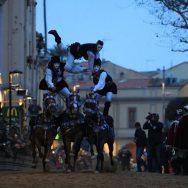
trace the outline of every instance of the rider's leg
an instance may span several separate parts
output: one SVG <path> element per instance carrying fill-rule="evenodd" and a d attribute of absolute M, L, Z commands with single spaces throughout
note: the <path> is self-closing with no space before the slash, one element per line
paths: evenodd
<path fill-rule="evenodd" d="M 111 92 L 107 92 L 106 97 L 106 101 L 104 107 L 103 114 L 104 116 L 108 116 L 109 110 L 111 105 L 112 97 L 113 93 Z"/>
<path fill-rule="evenodd" d="M 66 71 L 73 73 L 79 73 L 84 71 L 85 69 L 86 68 L 79 66 L 81 65 L 74 64 L 74 60 L 75 58 L 74 57 L 70 52 L 69 50 L 66 63 L 64 68 L 65 68 Z"/>
<path fill-rule="evenodd" d="M 103 95 L 101 95 L 97 93 L 93 94 L 95 95 L 97 101 L 99 102 L 102 96 Z"/>
<path fill-rule="evenodd" d="M 68 107 L 68 98 L 70 94 L 71 93 L 67 87 L 64 87 L 59 93 L 61 97 L 65 97 L 66 99 L 66 107 Z"/>
<path fill-rule="evenodd" d="M 55 38 L 55 42 L 56 40 L 57 44 L 60 44 L 61 42 L 61 37 L 59 35 L 56 30 L 50 30 L 48 33 L 53 35 Z"/>
<path fill-rule="evenodd" d="M 93 52 L 89 51 L 87 52 L 88 58 L 88 66 L 90 71 L 92 72 L 93 70 L 93 66 L 95 58 L 95 54 L 94 56 Z"/>

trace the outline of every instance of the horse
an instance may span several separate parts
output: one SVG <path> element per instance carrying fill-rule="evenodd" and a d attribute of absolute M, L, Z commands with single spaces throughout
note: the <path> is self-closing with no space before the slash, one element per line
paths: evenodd
<path fill-rule="evenodd" d="M 54 96 L 47 94 L 48 95 L 44 96 L 43 105 L 44 106 L 43 113 L 39 114 L 37 118 L 37 122 L 35 126 L 32 134 L 31 137 L 32 155 L 33 159 L 32 164 L 32 168 L 36 168 L 37 160 L 36 153 L 37 155 L 36 148 L 37 148 L 39 153 L 39 157 L 42 158 L 43 172 L 49 171 L 48 166 L 45 165 L 49 162 L 48 156 L 50 153 L 52 143 L 53 145 L 53 140 L 54 140 L 57 133 L 57 129 L 58 127 L 56 123 L 55 125 L 55 115 L 57 111 L 57 105 Z M 44 149 L 44 153 L 42 153 L 41 147 L 45 148 Z"/>
<path fill-rule="evenodd" d="M 113 118 L 109 115 L 106 120 L 99 110 L 97 98 L 93 95 L 95 94 L 90 93 L 89 95 L 86 95 L 86 99 L 84 104 L 83 111 L 85 113 L 86 125 L 86 129 L 88 140 L 90 144 L 94 144 L 96 147 L 97 153 L 97 157 L 96 172 L 102 171 L 103 169 L 104 157 L 103 152 L 104 144 L 106 143 L 108 144 L 110 160 L 112 167 L 114 165 L 113 156 L 113 146 L 115 138 L 114 134 L 113 125 Z"/>
<path fill-rule="evenodd" d="M 70 172 L 75 170 L 76 162 L 80 148 L 82 140 L 84 136 L 84 131 L 85 121 L 84 116 L 80 111 L 81 102 L 80 99 L 79 91 L 72 91 L 68 98 L 67 108 L 65 110 L 58 119 L 58 122 L 60 126 L 62 138 L 63 140 L 65 152 L 66 158 L 65 156 L 66 172 Z M 71 153 L 74 157 L 74 159 L 73 166 L 71 163 Z M 71 142 L 73 142 L 74 143 L 71 151 Z"/>

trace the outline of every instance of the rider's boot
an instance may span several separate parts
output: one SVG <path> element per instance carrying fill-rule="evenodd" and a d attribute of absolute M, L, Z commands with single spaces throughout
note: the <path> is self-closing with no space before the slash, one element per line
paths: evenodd
<path fill-rule="evenodd" d="M 67 96 L 66 101 L 66 107 L 68 110 L 69 106 L 69 98 Z"/>
<path fill-rule="evenodd" d="M 108 116 L 109 109 L 111 105 L 111 102 L 107 102 L 109 101 L 105 102 L 103 113 L 104 116 Z"/>
<path fill-rule="evenodd" d="M 61 38 L 57 32 L 56 30 L 51 30 L 47 33 L 50 34 L 52 34 L 55 38 L 56 43 L 59 44 L 61 43 Z"/>

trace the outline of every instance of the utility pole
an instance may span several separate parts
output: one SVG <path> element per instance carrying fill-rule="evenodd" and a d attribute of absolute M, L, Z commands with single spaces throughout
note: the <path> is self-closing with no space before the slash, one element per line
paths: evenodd
<path fill-rule="evenodd" d="M 43 0 L 44 16 L 44 36 L 45 40 L 44 53 L 45 55 L 47 52 L 47 27 L 46 14 L 46 0 Z"/>
<path fill-rule="evenodd" d="M 162 78 L 162 102 L 163 108 L 162 106 L 163 119 L 163 123 L 165 120 L 165 88 L 166 90 L 165 81 L 165 67 L 163 67 Z"/>

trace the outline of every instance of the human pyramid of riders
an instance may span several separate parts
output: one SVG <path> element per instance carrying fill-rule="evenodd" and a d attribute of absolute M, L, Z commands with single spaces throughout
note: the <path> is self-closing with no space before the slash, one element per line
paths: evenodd
<path fill-rule="evenodd" d="M 48 90 L 49 92 L 56 93 L 61 96 L 68 98 L 71 92 L 68 85 L 65 80 L 63 75 L 65 70 L 71 73 L 83 73 L 87 71 L 90 71 L 93 77 L 93 81 L 94 85 L 93 90 L 90 92 L 96 95 L 98 102 L 103 95 L 106 99 L 104 106 L 103 115 L 108 117 L 109 107 L 110 109 L 113 94 L 117 94 L 117 86 L 113 81 L 110 75 L 105 71 L 101 69 L 101 65 L 100 52 L 103 47 L 103 41 L 99 40 L 95 43 L 89 43 L 81 44 L 77 41 L 69 46 L 64 45 L 61 40 L 61 38 L 58 34 L 56 30 L 50 30 L 48 33 L 54 36 L 57 44 L 58 49 L 63 53 L 67 51 L 68 53 L 66 63 L 61 63 L 60 56 L 52 56 L 50 62 L 49 62 L 46 70 L 44 79 L 40 83 L 39 89 L 44 90 Z M 75 64 L 73 60 L 83 58 L 88 61 L 88 68 Z"/>
<path fill-rule="evenodd" d="M 56 125 L 61 128 L 61 133 L 65 147 L 65 152 L 66 156 L 65 163 L 68 164 L 68 168 L 71 168 L 70 159 L 70 141 L 74 142 L 72 150 L 74 156 L 74 160 L 75 163 L 77 157 L 83 137 L 86 136 L 84 124 L 89 124 L 94 126 L 92 128 L 87 126 L 87 135 L 91 148 L 91 154 L 94 155 L 92 145 L 95 144 L 98 152 L 96 169 L 98 170 L 101 163 L 101 170 L 103 165 L 102 165 L 104 159 L 103 154 L 103 148 L 105 143 L 108 143 L 110 152 L 111 165 L 113 165 L 113 155 L 112 157 L 114 140 L 113 123 L 113 118 L 108 115 L 111 104 L 113 94 L 117 94 L 117 87 L 108 73 L 101 69 L 100 51 L 103 47 L 103 41 L 99 40 L 95 43 L 80 44 L 78 41 L 66 47 L 62 42 L 61 39 L 56 30 L 50 30 L 48 33 L 54 36 L 59 50 L 63 53 L 68 52 L 67 58 L 65 63 L 62 63 L 60 56 L 52 56 L 46 68 L 44 77 L 40 82 L 39 89 L 47 92 L 44 96 L 43 103 L 49 99 L 46 96 L 56 94 L 66 99 L 66 109 L 63 114 L 59 115 L 53 119 L 49 120 L 51 128 L 49 127 L 44 134 L 47 135 L 45 139 L 50 135 L 50 130 L 53 132 Z M 81 73 L 90 72 L 93 77 L 93 88 L 87 96 L 84 106 L 84 110 L 85 118 L 79 111 L 79 104 L 80 95 L 74 91 L 71 91 L 64 77 L 64 72 L 67 71 L 74 74 Z M 42 136 L 44 132 L 37 124 L 38 130 L 35 128 L 33 137 L 31 133 L 31 141 L 34 147 L 40 142 L 39 136 L 37 139 L 37 134 Z M 51 110 L 54 105 L 53 104 L 49 105 L 50 99 L 43 110 L 44 116 L 48 119 L 53 116 Z M 88 63 L 88 67 L 83 67 L 74 63 L 74 60 L 82 58 L 83 57 Z M 106 100 L 104 105 L 103 114 L 98 109 L 99 100 L 104 95 Z M 46 147 L 43 159 L 43 168 L 45 171 L 47 152 L 51 144 L 42 144 Z M 33 164 L 36 160 L 36 153 L 34 148 L 33 153 Z M 96 141 L 96 132 L 99 136 L 100 140 Z M 74 162 L 73 169 L 76 166 Z M 40 152 L 40 147 L 37 148 Z M 43 155 L 39 152 L 41 157 Z M 55 126 L 52 126 L 53 123 Z M 99 160 L 103 161 L 99 162 Z"/>

